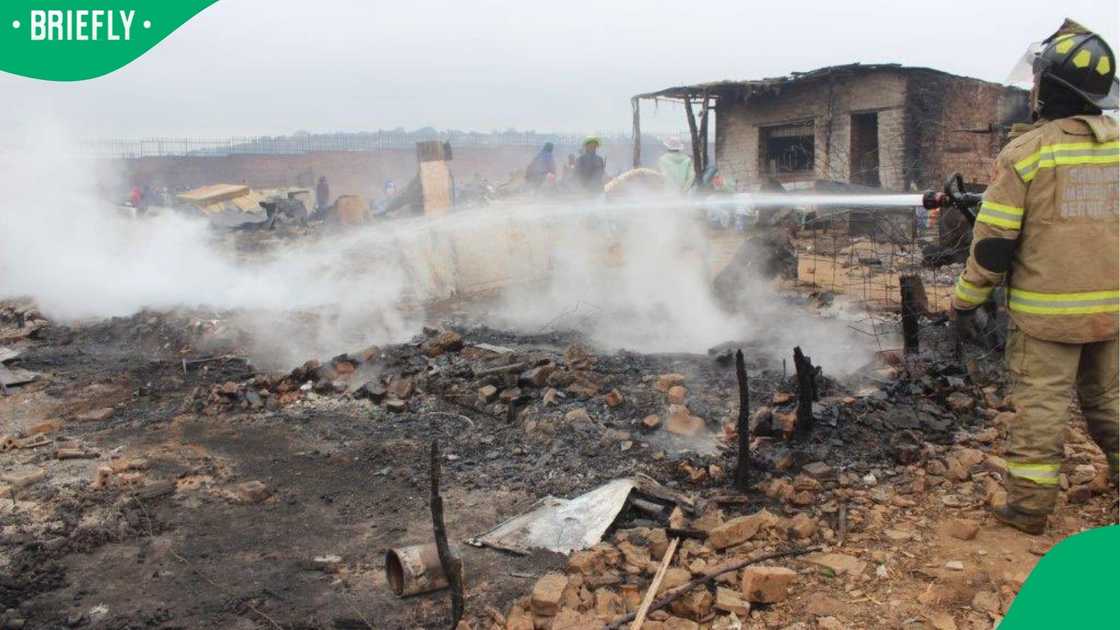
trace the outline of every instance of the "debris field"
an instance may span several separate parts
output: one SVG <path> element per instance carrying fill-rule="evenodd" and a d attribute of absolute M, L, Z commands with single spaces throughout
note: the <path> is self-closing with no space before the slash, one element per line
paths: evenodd
<path fill-rule="evenodd" d="M 1113 518 L 1103 459 L 1076 423 L 1068 441 L 1062 504 L 1046 538 L 1032 538 L 996 525 L 985 509 L 1002 500 L 1003 428 L 1013 419 L 995 359 L 971 376 L 948 357 L 886 351 L 857 374 L 834 379 L 825 369 L 812 376 L 816 397 L 806 415 L 792 359 L 765 352 L 752 340 L 730 341 L 702 355 L 599 351 L 577 332 L 517 333 L 495 329 L 455 313 L 434 320 L 407 343 L 368 347 L 278 373 L 258 370 L 245 358 L 237 337 L 212 335 L 224 313 L 184 310 L 69 324 L 48 321 L 27 301 L 0 305 L 0 340 L 7 384 L 0 405 L 0 627 L 437 628 L 451 624 L 446 590 L 399 599 L 386 581 L 385 550 L 432 541 L 428 455 L 434 440 L 441 456 L 443 506 L 451 542 L 463 559 L 466 613 L 460 628 L 522 630 L 627 627 L 654 581 L 660 596 L 645 616 L 644 628 L 989 628 L 1001 618 L 1035 561 L 1055 540 Z M 467 544 L 549 496 L 571 499 L 614 480 L 638 475 L 651 479 L 678 501 L 627 500 L 599 542 L 566 555 L 538 548 L 509 551 Z M 735 487 L 740 406 L 734 354 L 742 348 L 749 385 L 749 476 L 745 493 Z"/>

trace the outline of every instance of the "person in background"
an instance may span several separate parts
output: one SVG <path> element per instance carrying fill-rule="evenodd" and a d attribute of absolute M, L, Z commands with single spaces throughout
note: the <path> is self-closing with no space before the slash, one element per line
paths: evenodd
<path fill-rule="evenodd" d="M 142 199 L 142 191 L 139 185 L 133 185 L 130 191 L 129 198 L 129 202 L 132 207 L 136 209 L 140 207 Z"/>
<path fill-rule="evenodd" d="M 583 151 L 576 161 L 575 168 L 575 174 L 581 188 L 586 191 L 595 193 L 602 192 L 603 186 L 603 178 L 605 171 L 605 160 L 596 153 L 600 145 L 600 138 L 593 136 L 589 136 L 583 140 Z"/>
<path fill-rule="evenodd" d="M 330 204 L 330 190 L 329 185 L 325 176 L 320 176 L 320 177 L 316 186 L 316 205 L 318 210 L 325 210 Z"/>
<path fill-rule="evenodd" d="M 683 144 L 677 137 L 670 137 L 665 142 L 666 152 L 658 159 L 658 169 L 665 179 L 665 190 L 678 194 L 684 194 L 692 188 L 695 181 L 695 171 L 692 159 L 682 152 Z"/>
<path fill-rule="evenodd" d="M 570 180 L 574 175 L 577 158 L 575 154 L 569 154 L 565 165 L 562 172 L 561 180 Z"/>
<path fill-rule="evenodd" d="M 553 143 L 547 141 L 526 168 L 525 177 L 526 182 L 531 186 L 535 188 L 540 187 L 549 175 L 554 178 L 557 171 L 553 153 L 554 147 Z"/>

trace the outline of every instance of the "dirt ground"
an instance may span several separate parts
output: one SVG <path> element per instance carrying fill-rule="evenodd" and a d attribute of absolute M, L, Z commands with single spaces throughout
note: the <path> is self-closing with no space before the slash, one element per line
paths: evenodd
<path fill-rule="evenodd" d="M 413 343 L 369 349 L 281 374 L 261 374 L 239 356 L 237 344 L 197 351 L 212 312 L 154 313 L 69 325 L 47 322 L 25 303 L 0 306 L 0 344 L 22 353 L 7 365 L 37 372 L 41 376 L 0 396 L 0 434 L 14 437 L 0 458 L 0 628 L 448 628 L 447 591 L 399 599 L 385 583 L 384 553 L 390 547 L 431 541 L 427 452 L 438 439 L 444 462 L 444 499 L 451 539 L 461 547 L 467 580 L 467 618 L 474 628 L 506 627 L 542 575 L 566 571 L 567 557 L 542 551 L 524 557 L 461 544 L 548 496 L 572 497 L 613 479 L 641 472 L 698 500 L 692 523 L 704 529 L 765 508 L 782 524 L 731 550 L 744 555 L 817 544 L 862 566 L 838 571 L 801 556 L 780 562 L 798 573 L 784 600 L 755 606 L 742 620 L 746 627 L 993 627 L 1041 553 L 1066 535 L 1116 521 L 1115 491 L 1103 483 L 1104 459 L 1075 423 L 1063 478 L 1063 499 L 1045 537 L 1031 537 L 994 524 L 986 504 L 999 500 L 1003 431 L 1011 416 L 997 375 L 981 390 L 936 356 L 908 365 L 892 355 L 842 383 L 823 375 L 814 429 L 801 438 L 782 433 L 796 405 L 794 378 L 780 361 L 745 348 L 754 416 L 752 491 L 728 503 L 738 399 L 734 369 L 725 352 L 697 355 L 602 354 L 584 349 L 578 334 L 517 335 L 463 322 L 418 333 Z M 701 436 L 684 438 L 666 431 L 670 410 L 659 376 L 680 373 L 689 413 L 705 423 Z M 630 515 L 607 538 L 615 545 L 656 524 Z M 643 592 L 658 562 L 651 566 L 610 568 Z M 725 612 L 706 610 L 693 627 L 731 627 Z M 719 557 L 694 541 L 678 562 Z M 785 527 L 802 513 L 813 525 L 797 538 Z M 961 521 L 978 527 L 973 536 L 957 536 Z M 655 621 L 673 627 L 663 610 Z M 662 427 L 642 425 L 653 414 Z"/>

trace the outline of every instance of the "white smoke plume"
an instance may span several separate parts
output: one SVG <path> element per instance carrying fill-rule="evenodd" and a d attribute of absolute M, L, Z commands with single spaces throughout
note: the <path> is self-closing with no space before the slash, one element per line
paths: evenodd
<path fill-rule="evenodd" d="M 368 343 L 400 340 L 416 328 L 398 308 L 405 281 L 400 268 L 390 264 L 365 265 L 372 253 L 360 234 L 293 245 L 260 260 L 236 261 L 205 221 L 170 213 L 135 221 L 117 209 L 107 197 L 117 174 L 98 168 L 97 162 L 79 157 L 66 132 L 49 125 L 40 125 L 34 136 L 21 143 L 21 150 L 0 153 L 0 183 L 7 194 L 0 198 L 0 298 L 31 296 L 46 316 L 61 320 L 130 315 L 144 308 L 162 310 L 193 306 L 236 311 L 236 321 L 252 334 L 258 361 L 275 367 L 293 364 L 315 355 L 352 350 Z M 317 318 L 296 317 L 300 311 L 317 311 Z"/>
<path fill-rule="evenodd" d="M 226 318 L 252 336 L 254 359 L 262 366 L 285 369 L 312 357 L 325 358 L 371 344 L 403 340 L 418 331 L 423 303 L 505 286 L 504 294 L 484 310 L 487 323 L 526 332 L 568 328 L 586 333 L 597 346 L 652 352 L 701 352 L 720 342 L 760 340 L 776 356 L 787 356 L 793 345 L 802 345 L 827 372 L 842 373 L 865 364 L 871 354 L 866 342 L 841 322 L 815 318 L 783 302 L 764 281 L 742 278 L 751 288 L 743 312 L 729 313 L 719 307 L 710 287 L 714 261 L 695 211 L 670 204 L 581 200 L 482 208 L 457 212 L 442 220 L 412 219 L 382 223 L 287 244 L 263 254 L 237 258 L 205 221 L 171 214 L 137 220 L 120 213 L 106 198 L 113 173 L 99 172 L 92 161 L 79 158 L 63 132 L 44 124 L 22 152 L 0 154 L 0 184 L 8 194 L 0 199 L 0 297 L 33 296 L 46 316 L 63 320 L 129 315 L 145 308 L 158 310 L 203 306 L 232 313 Z"/>

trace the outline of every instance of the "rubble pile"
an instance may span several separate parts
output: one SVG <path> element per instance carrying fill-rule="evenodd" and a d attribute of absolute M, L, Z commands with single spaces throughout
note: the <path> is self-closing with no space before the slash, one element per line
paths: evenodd
<path fill-rule="evenodd" d="M 99 571 L 107 543 L 148 548 L 162 535 L 179 538 L 183 556 L 212 558 L 209 576 L 239 570 L 238 554 L 260 536 L 274 542 L 258 556 L 294 561 L 251 564 L 275 590 L 285 588 L 293 567 L 317 566 L 326 590 L 371 584 L 380 546 L 428 542 L 425 509 L 427 444 L 438 437 L 444 447 L 447 521 L 459 543 L 529 508 L 547 494 L 569 498 L 616 479 L 644 473 L 684 500 L 663 511 L 629 499 L 600 542 L 560 560 L 528 555 L 514 579 L 498 551 L 467 547 L 467 627 L 538 629 L 626 627 L 663 565 L 659 596 L 701 580 L 647 615 L 643 628 L 866 627 L 915 621 L 937 628 L 987 628 L 1000 620 L 1027 571 L 992 531 L 986 507 L 1003 501 L 1005 427 L 1014 417 L 998 374 L 930 356 L 904 358 L 890 351 L 852 377 L 817 376 L 812 431 L 799 433 L 797 376 L 749 343 L 731 343 L 700 356 L 594 352 L 575 333 L 524 335 L 466 324 L 432 326 L 407 343 L 369 347 L 273 375 L 237 357 L 237 335 L 206 313 L 143 314 L 68 329 L 23 311 L 38 332 L 13 338 L 6 365 L 38 370 L 35 382 L 9 388 L 5 409 L 23 412 L 46 400 L 38 415 L 20 415 L 0 429 L 0 497 L 0 552 L 5 616 L 83 624 L 103 613 L 61 608 L 50 598 L 74 579 L 73 553 L 88 553 Z M 1059 533 L 1105 518 L 1110 495 L 1104 459 L 1078 425 L 1071 433 L 1060 481 L 1067 518 L 1052 525 Z M 750 488 L 735 492 L 730 478 L 737 461 L 739 397 L 728 348 L 744 348 L 750 380 Z M 372 607 L 395 624 L 441 625 L 434 600 L 381 600 Z M 182 606 L 172 613 L 162 604 L 117 618 L 193 624 Z M 280 523 L 314 523 L 330 546 L 305 549 L 307 537 Z M 191 542 L 209 526 L 221 549 Z M 252 535 L 227 537 L 231 517 Z M 269 615 L 307 614 L 273 602 Z M 717 575 L 720 568 L 788 552 Z M 12 307 L 5 304 L 4 325 L 12 329 Z"/>
<path fill-rule="evenodd" d="M 609 540 L 571 555 L 564 573 L 541 576 L 529 593 L 512 603 L 502 623 L 482 619 L 475 628 L 561 629 L 617 627 L 624 615 L 636 612 L 676 533 L 687 532 L 657 591 L 658 595 L 736 563 L 791 549 L 821 549 L 804 556 L 725 573 L 684 593 L 665 609 L 651 612 L 642 628 L 666 629 L 739 628 L 762 623 L 767 627 L 829 628 L 875 625 L 882 620 L 862 615 L 853 603 L 873 601 L 877 606 L 913 606 L 911 598 L 875 601 L 878 592 L 890 597 L 899 576 L 916 576 L 927 587 L 917 595 L 917 603 L 930 610 L 926 618 L 933 627 L 992 627 L 1006 611 L 1025 578 L 1025 572 L 989 570 L 982 565 L 985 556 L 1000 552 L 976 540 L 988 506 L 1005 502 L 1001 481 L 1007 466 L 992 447 L 992 432 L 1005 426 L 1006 410 L 991 429 L 957 433 L 954 445 L 923 444 L 914 462 L 876 467 L 863 475 L 855 468 L 838 470 L 823 462 L 813 462 L 785 475 L 774 475 L 756 484 L 757 495 L 743 497 L 703 492 L 701 514 L 687 519 L 678 511 L 667 523 L 615 529 Z M 1091 449 L 1083 432 L 1073 448 L 1071 470 L 1061 476 L 1067 503 L 1076 504 L 1109 492 L 1104 462 L 1089 456 Z M 932 561 L 920 548 L 943 535 L 963 542 L 969 558 Z"/>

